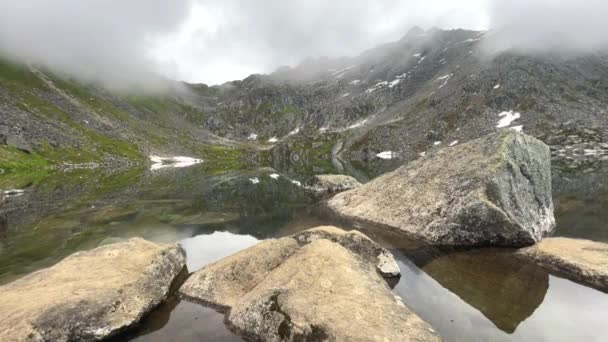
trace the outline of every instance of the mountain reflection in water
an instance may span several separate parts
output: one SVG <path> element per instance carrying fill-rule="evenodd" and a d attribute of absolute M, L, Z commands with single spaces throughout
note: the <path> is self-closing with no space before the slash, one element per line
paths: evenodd
<path fill-rule="evenodd" d="M 151 173 L 144 170 L 130 170 L 123 173 L 106 175 L 96 170 L 80 170 L 59 174 L 26 187 L 23 195 L 6 199 L 0 207 L 0 284 L 55 263 L 73 252 L 138 236 L 157 242 L 181 242 L 188 255 L 188 271 L 193 272 L 207 264 L 252 245 L 258 240 L 283 236 L 323 224 L 332 224 L 353 230 L 353 225 L 335 220 L 318 210 L 314 200 L 293 181 L 306 182 L 311 173 L 298 173 L 297 169 L 277 170 L 267 168 L 209 174 L 201 164 L 182 169 L 164 169 Z M 392 250 L 398 260 L 403 275 L 394 289 L 417 314 L 432 325 L 446 341 L 601 341 L 608 333 L 608 295 L 547 273 L 542 269 L 513 258 L 508 250 L 441 251 L 387 235 L 359 225 L 372 238 Z M 594 173 L 576 175 L 554 172 L 554 190 L 558 227 L 555 234 L 608 241 L 605 212 L 608 172 L 600 170 Z M 223 323 L 223 314 L 198 304 L 180 300 L 174 294 L 135 329 L 116 339 L 144 341 L 190 340 L 239 341 L 239 337 L 232 334 Z M 370 170 L 355 163 L 339 165 L 341 170 L 365 181 L 395 166 L 390 164 Z M 257 178 L 260 182 L 253 184 L 250 178 Z"/>

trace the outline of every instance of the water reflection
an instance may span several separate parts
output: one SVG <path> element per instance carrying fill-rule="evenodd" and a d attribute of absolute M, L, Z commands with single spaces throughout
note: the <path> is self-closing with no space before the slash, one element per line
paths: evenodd
<path fill-rule="evenodd" d="M 507 252 L 497 257 L 487 251 L 471 251 L 445 255 L 427 263 L 421 268 L 411 261 L 399 250 L 394 250 L 403 275 L 394 291 L 402 297 L 407 305 L 435 328 L 446 341 L 603 341 L 608 334 L 608 327 L 600 317 L 608 317 L 608 296 L 596 290 L 550 275 L 545 271 L 532 265 L 509 261 Z"/>
<path fill-rule="evenodd" d="M 608 202 L 608 162 L 601 162 L 596 168 L 584 173 L 557 169 L 553 169 L 553 190 L 555 205 L 555 213 L 557 225 L 555 234 L 561 236 L 590 239 L 597 241 L 608 242 Z"/>
<path fill-rule="evenodd" d="M 532 315 L 538 306 L 542 303 L 549 286 L 548 274 L 543 269 L 517 259 L 509 252 L 488 249 L 453 253 L 434 259 L 422 267 L 423 271 L 444 287 L 478 310 L 504 332 L 513 333 L 519 324 Z"/>
<path fill-rule="evenodd" d="M 377 161 L 363 163 L 341 163 L 333 166 L 328 161 L 328 169 L 309 167 L 302 172 L 296 168 L 241 170 L 218 174 L 206 171 L 204 163 L 183 169 L 162 169 L 153 173 L 143 170 L 132 170 L 114 175 L 92 170 L 76 170 L 70 173 L 62 173 L 32 184 L 22 196 L 6 198 L 0 206 L 0 284 L 54 263 L 73 252 L 138 236 L 157 242 L 182 242 L 188 254 L 188 269 L 193 272 L 206 264 L 251 245 L 260 239 L 287 235 L 319 225 L 334 224 L 350 230 L 354 227 L 320 215 L 313 200 L 293 180 L 304 183 L 316 171 L 335 172 L 334 167 L 365 181 L 398 165 Z M 548 274 L 537 267 L 516 261 L 505 251 L 446 252 L 367 229 L 365 233 L 394 251 L 404 275 L 394 289 L 414 311 L 433 326 L 448 341 L 549 341 L 574 340 L 599 341 L 608 335 L 608 295 Z M 608 172 L 600 171 L 584 175 L 557 174 L 554 180 L 558 234 L 608 241 L 605 208 L 608 204 Z M 190 340 L 239 341 L 223 324 L 223 315 L 207 308 L 172 297 L 150 315 L 139 329 L 121 338 L 142 341 Z M 256 178 L 260 181 L 254 185 L 250 178 Z"/>
<path fill-rule="evenodd" d="M 215 232 L 209 235 L 201 235 L 179 241 L 186 251 L 187 255 L 187 268 L 192 272 L 196 271 L 206 264 L 216 261 L 226 256 L 256 244 L 259 240 L 249 235 L 238 235 L 227 232 Z"/>
<path fill-rule="evenodd" d="M 212 309 L 180 299 L 174 294 L 161 307 L 145 318 L 137 329 L 116 340 L 153 341 L 193 341 L 197 340 L 220 341 L 243 341 L 239 337 L 230 332 L 223 323 L 223 314 L 217 312 Z M 206 235 L 200 235 L 179 241 L 186 251 L 188 257 L 187 264 L 189 271 L 195 271 L 207 264 L 246 248 L 258 242 L 256 238 L 249 235 L 239 235 L 227 232 L 216 232 Z"/>

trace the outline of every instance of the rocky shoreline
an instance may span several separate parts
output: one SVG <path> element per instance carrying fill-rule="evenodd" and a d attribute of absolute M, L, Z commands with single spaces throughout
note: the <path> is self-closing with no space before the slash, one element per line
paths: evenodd
<path fill-rule="evenodd" d="M 332 175 L 317 176 L 306 190 L 325 195 L 339 193 L 324 203 L 326 207 L 343 218 L 376 224 L 427 244 L 471 249 L 485 246 L 522 247 L 510 256 L 533 262 L 556 274 L 608 293 L 608 244 L 583 240 L 547 237 L 554 227 L 549 147 L 532 137 L 508 129 L 458 146 L 443 148 L 361 186 L 351 177 Z M 249 340 L 266 341 L 438 341 L 443 338 L 391 290 L 391 281 L 401 276 L 400 269 L 391 252 L 358 231 L 347 231 L 331 226 L 322 226 L 277 239 L 269 239 L 206 266 L 190 275 L 177 291 L 185 299 L 212 307 L 225 314 L 225 321 L 231 330 Z M 0 287 L 0 312 L 6 313 L 0 324 L 0 341 L 99 340 L 114 336 L 134 326 L 166 299 L 175 280 L 186 266 L 186 256 L 182 246 L 158 244 L 137 238 L 70 255 L 55 265 Z M 429 268 L 441 255 L 429 257 Z"/>

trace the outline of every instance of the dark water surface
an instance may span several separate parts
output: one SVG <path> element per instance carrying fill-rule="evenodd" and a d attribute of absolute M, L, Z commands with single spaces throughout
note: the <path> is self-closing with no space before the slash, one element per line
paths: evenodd
<path fill-rule="evenodd" d="M 202 164 L 184 169 L 136 170 L 110 175 L 97 171 L 83 170 L 58 174 L 35 185 L 13 184 L 0 178 L 0 188 L 18 187 L 26 189 L 23 195 L 6 197 L 0 207 L 0 285 L 36 270 L 52 265 L 71 253 L 136 236 L 159 242 L 179 241 L 187 251 L 189 272 L 195 271 L 206 264 L 254 244 L 259 240 L 287 235 L 322 224 L 334 224 L 353 229 L 320 214 L 313 201 L 294 181 L 305 182 L 310 175 L 292 170 L 280 172 L 268 168 L 220 173 L 209 173 Z M 454 252 L 420 249 L 415 243 L 373 230 L 365 232 L 392 250 L 398 260 L 403 275 L 394 290 L 408 306 L 436 329 L 446 341 L 608 341 L 608 295 L 551 274 L 538 267 L 514 259 L 511 251 L 490 249 Z M 608 242 L 608 167 L 581 174 L 554 170 L 554 190 L 558 235 Z M 240 341 L 223 325 L 223 315 L 209 308 L 171 296 L 163 305 L 144 320 L 142 325 L 116 340 L 157 341 Z M 390 163 L 371 171 L 359 165 L 340 165 L 342 171 L 365 181 L 394 166 Z M 277 180 L 270 176 L 280 174 Z"/>

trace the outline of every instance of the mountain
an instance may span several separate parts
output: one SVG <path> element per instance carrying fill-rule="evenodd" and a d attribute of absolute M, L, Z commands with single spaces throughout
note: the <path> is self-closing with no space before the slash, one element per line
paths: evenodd
<path fill-rule="evenodd" d="M 566 152 L 601 148 L 608 123 L 608 54 L 602 52 L 580 55 L 525 53 L 509 50 L 488 55 L 483 44 L 495 38 L 492 32 L 428 30 L 413 29 L 399 41 L 379 46 L 354 57 L 309 59 L 294 68 L 283 67 L 268 75 L 252 75 L 244 79 L 214 86 L 173 82 L 165 93 L 154 95 L 117 95 L 96 85 L 84 84 L 58 76 L 39 68 L 0 62 L 0 143 L 3 134 L 5 146 L 1 149 L 0 168 L 8 169 L 36 163 L 95 162 L 120 164 L 126 160 L 143 160 L 147 154 L 188 154 L 210 159 L 227 158 L 232 161 L 247 159 L 249 154 L 262 155 L 269 149 L 275 164 L 324 160 L 335 158 L 370 161 L 379 153 L 406 162 L 433 148 L 467 141 L 502 127 L 515 127 L 551 143 L 557 152 L 575 146 Z M 26 156 L 17 152 L 18 148 L 32 152 Z"/>

